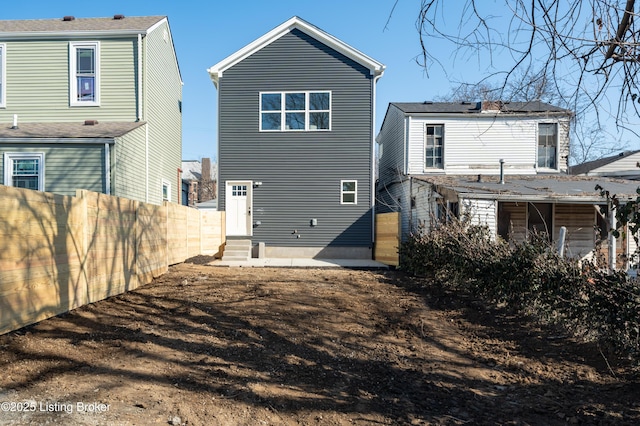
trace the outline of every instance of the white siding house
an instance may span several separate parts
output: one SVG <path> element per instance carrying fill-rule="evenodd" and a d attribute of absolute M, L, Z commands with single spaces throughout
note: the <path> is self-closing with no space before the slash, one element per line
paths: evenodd
<path fill-rule="evenodd" d="M 640 180 L 640 150 L 634 151 L 626 151 L 619 154 L 600 159 L 595 160 L 576 165 L 570 168 L 570 173 L 574 175 L 595 176 L 618 177 L 627 179 Z"/>
<path fill-rule="evenodd" d="M 596 231 L 596 226 L 606 224 L 607 201 L 596 188 L 598 184 L 622 198 L 633 198 L 636 187 L 629 181 L 568 175 L 571 111 L 541 102 L 516 102 L 506 103 L 485 101 L 476 103 L 390 103 L 377 140 L 380 152 L 377 188 L 378 212 L 397 211 L 401 213 L 403 240 L 413 233 L 426 232 L 451 216 L 468 216 L 473 224 L 487 225 L 491 235 L 513 241 L 525 239 L 533 232 L 545 232 L 551 240 L 557 238 L 561 227 L 567 228 L 568 254 L 583 259 L 592 258 L 597 243 L 615 247 L 615 241 Z M 618 255 L 629 254 L 628 242 L 617 243 Z"/>

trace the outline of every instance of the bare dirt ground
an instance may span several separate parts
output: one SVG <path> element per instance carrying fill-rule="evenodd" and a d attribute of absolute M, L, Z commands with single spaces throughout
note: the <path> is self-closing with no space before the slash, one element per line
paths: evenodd
<path fill-rule="evenodd" d="M 632 367 L 590 345 L 577 342 L 468 297 L 457 296 L 394 271 L 359 271 L 339 269 L 265 269 L 221 268 L 189 263 L 171 267 L 170 272 L 144 287 L 0 337 L 0 424 L 169 425 L 249 425 L 528 424 L 640 424 L 640 382 Z"/>

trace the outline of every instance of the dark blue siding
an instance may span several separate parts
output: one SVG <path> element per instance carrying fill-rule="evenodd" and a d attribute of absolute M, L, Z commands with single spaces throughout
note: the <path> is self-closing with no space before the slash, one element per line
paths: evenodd
<path fill-rule="evenodd" d="M 372 243 L 371 190 L 371 157 L 373 96 L 372 79 L 369 70 L 300 31 L 293 31 L 225 71 L 219 82 L 219 148 L 220 210 L 225 208 L 225 180 L 252 180 L 264 183 L 253 191 L 253 219 L 262 223 L 254 229 L 254 241 L 263 241 L 269 245 L 318 247 L 330 245 L 370 247 Z M 266 91 L 317 91 L 332 91 L 332 130 L 327 132 L 259 132 L 259 93 Z M 358 180 L 357 205 L 340 205 L 340 180 Z M 310 227 L 310 219 L 317 219 L 318 226 Z M 298 231 L 300 238 L 292 233 Z"/>

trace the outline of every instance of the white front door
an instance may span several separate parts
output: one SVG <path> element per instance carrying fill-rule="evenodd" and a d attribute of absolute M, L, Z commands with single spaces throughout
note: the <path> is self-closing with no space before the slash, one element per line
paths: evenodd
<path fill-rule="evenodd" d="M 248 236 L 252 235 L 252 181 L 227 181 L 225 193 L 226 227 L 226 235 L 231 236 Z"/>

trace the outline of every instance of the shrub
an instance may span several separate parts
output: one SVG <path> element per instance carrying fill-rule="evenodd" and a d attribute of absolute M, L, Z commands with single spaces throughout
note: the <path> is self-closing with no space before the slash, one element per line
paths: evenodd
<path fill-rule="evenodd" d="M 471 292 L 492 302 L 500 302 L 545 321 L 559 324 L 575 334 L 613 347 L 640 362 L 640 283 L 621 272 L 612 273 L 599 270 L 590 264 L 582 264 L 575 260 L 560 257 L 554 247 L 543 236 L 535 236 L 528 241 L 507 243 L 500 238 L 492 239 L 487 227 L 470 225 L 464 222 L 457 221 L 437 227 L 429 232 L 413 235 L 400 245 L 400 268 L 410 273 L 431 278 L 444 285 Z"/>

